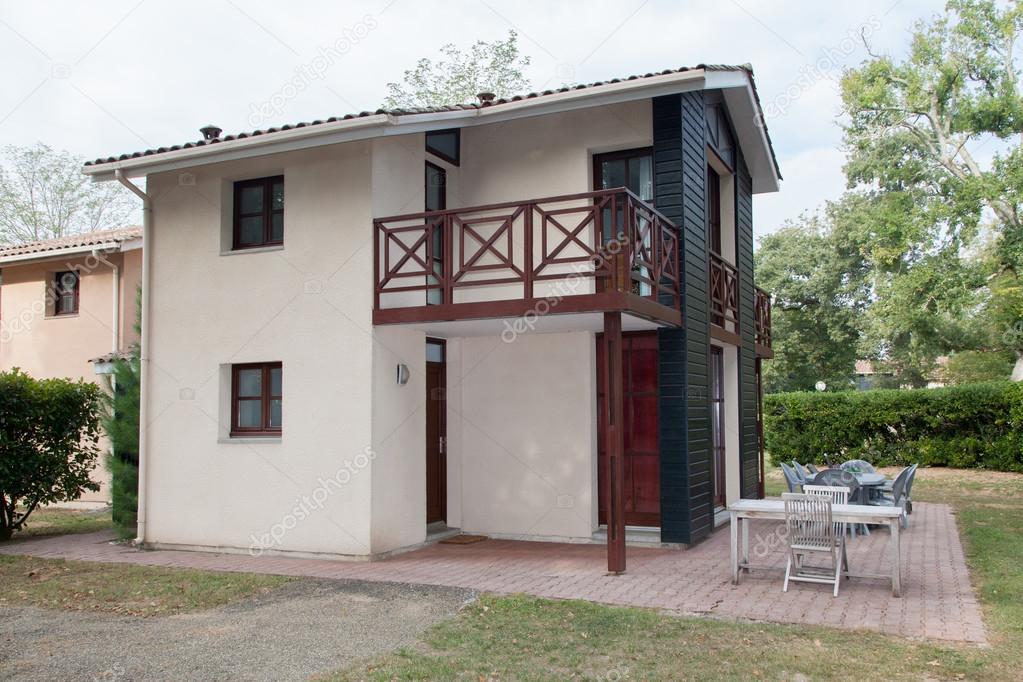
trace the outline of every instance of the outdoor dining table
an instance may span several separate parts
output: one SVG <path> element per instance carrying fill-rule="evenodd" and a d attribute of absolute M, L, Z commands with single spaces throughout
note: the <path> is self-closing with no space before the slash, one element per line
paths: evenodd
<path fill-rule="evenodd" d="M 887 525 L 890 530 L 890 575 L 847 572 L 843 574 L 850 577 L 890 578 L 893 596 L 901 597 L 901 571 L 900 550 L 901 508 L 852 504 L 833 504 L 832 509 L 832 518 L 834 522 L 851 524 L 856 523 Z M 785 520 L 784 502 L 779 499 L 742 499 L 728 506 L 731 523 L 731 562 L 732 584 L 738 584 L 741 571 L 756 568 L 777 568 L 768 566 L 755 566 L 750 563 L 749 552 L 749 520 L 754 519 Z M 779 544 L 788 546 L 784 536 L 779 536 Z"/>
<path fill-rule="evenodd" d="M 861 488 L 861 497 L 860 501 L 865 504 L 869 498 L 871 490 L 877 489 L 883 486 L 889 480 L 884 474 L 876 473 L 857 473 L 853 472 Z"/>

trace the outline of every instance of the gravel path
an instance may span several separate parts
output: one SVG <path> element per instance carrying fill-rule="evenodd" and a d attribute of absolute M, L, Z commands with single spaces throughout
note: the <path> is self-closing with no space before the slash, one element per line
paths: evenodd
<path fill-rule="evenodd" d="M 289 583 L 267 594 L 208 611 L 165 617 L 141 618 L 25 607 L 0 607 L 0 679 L 13 681 L 46 680 L 98 680 L 122 682 L 133 680 L 306 680 L 312 674 L 328 672 L 413 642 L 429 626 L 453 615 L 474 595 L 470 590 L 413 585 L 306 579 Z"/>

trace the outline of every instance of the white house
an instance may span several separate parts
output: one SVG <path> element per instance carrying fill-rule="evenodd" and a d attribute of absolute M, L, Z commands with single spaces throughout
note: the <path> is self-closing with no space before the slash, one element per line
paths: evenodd
<path fill-rule="evenodd" d="M 84 171 L 98 181 L 146 179 L 143 287 L 143 408 L 139 539 L 149 545 L 370 558 L 419 545 L 449 528 L 499 537 L 588 541 L 607 536 L 610 570 L 624 570 L 626 526 L 662 542 L 690 544 L 708 535 L 728 500 L 762 494 L 758 404 L 759 362 L 770 355 L 769 299 L 754 288 L 752 266 L 752 193 L 777 191 L 780 179 L 749 66 L 701 66 L 516 97 L 427 110 L 382 110 L 229 136 L 210 126 L 198 142 L 95 160 Z"/>

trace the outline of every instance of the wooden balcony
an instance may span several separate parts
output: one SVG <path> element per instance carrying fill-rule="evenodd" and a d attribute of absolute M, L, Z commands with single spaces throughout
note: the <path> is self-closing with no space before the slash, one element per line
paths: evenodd
<path fill-rule="evenodd" d="M 756 354 L 760 357 L 773 357 L 771 319 L 771 299 L 769 294 L 759 287 L 755 287 L 755 302 L 754 306 L 755 326 L 755 336 Z"/>
<path fill-rule="evenodd" d="M 668 219 L 625 188 L 388 217 L 374 219 L 374 324 L 398 324 L 580 313 L 620 312 L 662 325 L 681 326 L 680 298 L 681 288 L 679 245 L 676 228 Z"/>
<path fill-rule="evenodd" d="M 739 334 L 739 280 L 737 268 L 712 251 L 709 254 L 709 265 L 710 311 L 712 324 L 732 334 Z"/>

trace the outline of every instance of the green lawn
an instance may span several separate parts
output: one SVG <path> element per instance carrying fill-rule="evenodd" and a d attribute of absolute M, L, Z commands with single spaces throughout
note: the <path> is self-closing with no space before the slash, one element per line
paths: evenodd
<path fill-rule="evenodd" d="M 21 556 L 0 556 L 0 604 L 27 605 L 74 610 L 102 611 L 135 616 L 168 615 L 218 606 L 280 586 L 291 579 L 287 577 L 177 569 L 171 568 L 41 559 Z"/>
<path fill-rule="evenodd" d="M 431 628 L 416 645 L 332 675 L 330 680 L 492 680 L 589 679 L 612 680 L 672 679 L 773 680 L 811 679 L 922 680 L 1009 680 L 1023 677 L 1023 475 L 923 468 L 914 488 L 914 499 L 954 505 L 967 550 L 967 557 L 985 612 L 992 647 L 921 642 L 866 632 L 664 616 L 650 610 L 610 607 L 583 602 L 545 600 L 521 596 L 505 597 L 484 596 L 455 618 Z M 141 616 L 165 615 L 220 605 L 274 588 L 289 578 L 0 556 L 0 604 L 31 604 L 59 608 L 99 610 Z M 98 519 L 79 519 L 73 514 L 59 513 L 47 520 L 51 532 L 86 529 Z M 779 471 L 770 471 L 767 483 L 768 494 L 777 494 L 784 488 Z"/>
<path fill-rule="evenodd" d="M 913 492 L 914 500 L 948 503 L 956 507 L 972 573 L 984 606 L 992 647 L 919 642 L 873 633 L 858 633 L 828 628 L 728 622 L 704 618 L 677 618 L 642 609 L 618 608 L 580 602 L 546 600 L 520 596 L 483 598 L 456 618 L 430 629 L 419 644 L 363 665 L 336 673 L 330 680 L 567 679 L 635 680 L 650 679 L 792 680 L 804 676 L 809 679 L 924 680 L 1011 680 L 1023 675 L 1023 475 L 943 470 L 921 470 Z M 767 484 L 768 494 L 778 494 L 785 487 L 778 471 L 770 473 Z"/>
<path fill-rule="evenodd" d="M 33 511 L 22 530 L 14 534 L 13 540 L 29 537 L 75 533 L 85 533 L 112 529 L 111 510 L 107 507 L 97 510 L 75 510 L 59 508 L 46 508 Z"/>

